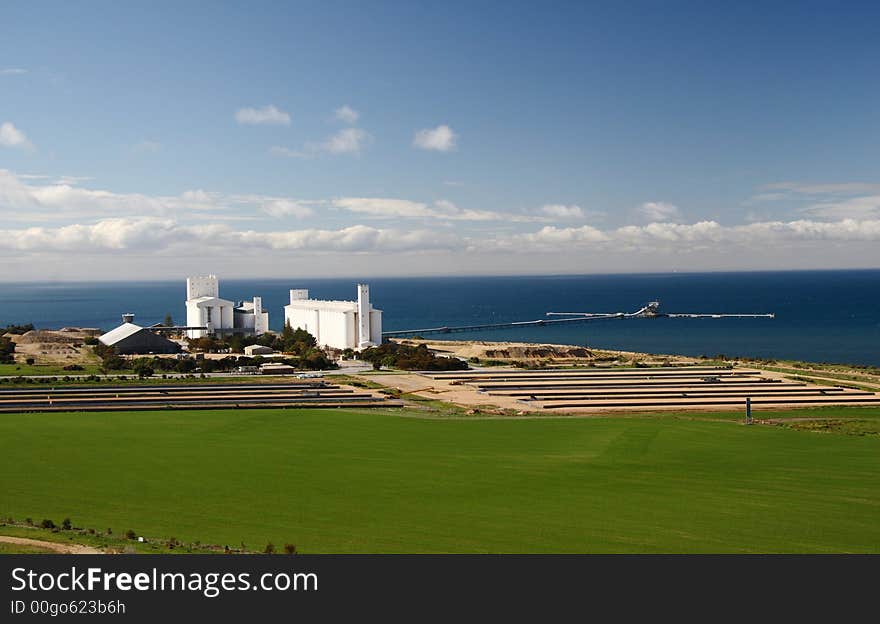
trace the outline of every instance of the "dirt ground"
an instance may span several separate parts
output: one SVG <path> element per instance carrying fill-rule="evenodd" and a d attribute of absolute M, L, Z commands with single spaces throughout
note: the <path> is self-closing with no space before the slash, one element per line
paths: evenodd
<path fill-rule="evenodd" d="M 481 360 L 518 361 L 533 363 L 544 362 L 557 366 L 585 365 L 602 363 L 609 364 L 616 363 L 620 364 L 636 362 L 648 364 L 686 365 L 699 362 L 698 358 L 598 349 L 580 346 L 545 343 L 529 343 L 494 341 L 393 339 L 397 343 L 409 345 L 425 344 L 428 348 L 442 355 L 450 355 L 467 359 L 475 357 Z"/>
<path fill-rule="evenodd" d="M 101 550 L 91 547 L 78 544 L 66 544 L 34 539 L 8 536 L 0 536 L 0 542 L 17 545 L 37 547 L 47 549 L 59 554 L 105 554 Z"/>
<path fill-rule="evenodd" d="M 21 335 L 12 335 L 8 336 L 16 343 L 15 358 L 17 362 L 24 362 L 28 358 L 34 358 L 36 364 L 64 366 L 72 364 L 85 365 L 98 363 L 99 359 L 94 353 L 91 347 L 84 344 L 85 340 L 96 335 L 94 331 L 33 330 Z"/>

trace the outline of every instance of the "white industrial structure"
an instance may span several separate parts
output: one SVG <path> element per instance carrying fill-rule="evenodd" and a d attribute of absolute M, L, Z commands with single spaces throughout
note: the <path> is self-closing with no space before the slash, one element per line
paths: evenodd
<path fill-rule="evenodd" d="M 262 310 L 262 302 L 260 297 L 254 297 L 252 302 L 244 302 L 237 304 L 219 297 L 219 281 L 215 275 L 187 277 L 187 298 L 186 302 L 187 318 L 186 324 L 188 328 L 186 333 L 189 338 L 198 338 L 217 333 L 246 333 L 260 335 L 268 330 L 268 313 Z"/>
<path fill-rule="evenodd" d="M 304 329 L 315 337 L 319 346 L 327 346 L 340 349 L 361 349 L 380 344 L 382 339 L 382 311 L 373 308 L 370 302 L 369 288 L 368 284 L 358 284 L 358 301 L 333 301 L 309 299 L 308 289 L 290 289 L 290 304 L 285 307 L 285 323 L 289 323 L 291 327 Z"/>

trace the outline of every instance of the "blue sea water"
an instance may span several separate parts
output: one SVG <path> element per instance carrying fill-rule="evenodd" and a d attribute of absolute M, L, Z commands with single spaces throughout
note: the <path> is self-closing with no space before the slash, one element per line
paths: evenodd
<path fill-rule="evenodd" d="M 750 356 L 859 364 L 880 365 L 880 270 L 556 276 L 412 278 L 370 278 L 373 306 L 384 310 L 384 330 L 510 322 L 545 318 L 546 311 L 630 312 L 652 299 L 661 301 L 663 312 L 776 313 L 776 319 L 632 319 L 451 334 L 440 338 L 562 343 L 614 349 L 694 355 Z M 122 313 L 133 312 L 141 325 L 161 322 L 167 312 L 178 322 L 184 322 L 185 279 L 172 282 L 0 283 L 0 324 L 33 322 L 37 327 L 88 326 L 110 329 L 118 324 Z M 289 288 L 308 288 L 312 297 L 326 299 L 355 299 L 355 279 L 221 280 L 221 297 L 234 300 L 262 296 L 273 328 L 280 329 Z"/>

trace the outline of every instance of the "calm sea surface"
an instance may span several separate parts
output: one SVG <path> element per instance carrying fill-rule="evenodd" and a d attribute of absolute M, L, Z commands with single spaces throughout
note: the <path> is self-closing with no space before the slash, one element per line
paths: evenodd
<path fill-rule="evenodd" d="M 660 300 L 663 312 L 776 313 L 776 319 L 645 319 L 596 321 L 587 323 L 451 334 L 447 338 L 548 342 L 660 353 L 771 357 L 860 364 L 880 365 L 880 270 L 847 271 L 563 276 L 420 278 L 370 278 L 373 305 L 384 310 L 384 330 L 510 322 L 544 318 L 547 311 L 631 312 L 650 300 Z M 37 327 L 88 326 L 110 329 L 118 324 L 122 313 L 133 312 L 139 324 L 159 323 L 168 312 L 176 322 L 184 322 L 185 279 L 173 282 L 77 283 L 0 283 L 0 324 L 33 322 Z M 309 288 L 311 297 L 326 299 L 355 299 L 355 279 L 221 280 L 221 297 L 233 300 L 262 296 L 273 328 L 280 329 L 289 288 Z"/>

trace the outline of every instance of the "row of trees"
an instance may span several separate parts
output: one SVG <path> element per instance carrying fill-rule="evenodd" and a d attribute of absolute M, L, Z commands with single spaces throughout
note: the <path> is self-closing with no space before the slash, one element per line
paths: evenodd
<path fill-rule="evenodd" d="M 9 364 L 14 363 L 15 344 L 9 337 L 5 336 L 0 336 L 0 363 Z"/>
<path fill-rule="evenodd" d="M 425 344 L 414 346 L 404 345 L 393 342 L 388 342 L 376 347 L 365 349 L 361 354 L 361 359 L 372 363 L 374 368 L 379 370 L 382 366 L 398 368 L 404 370 L 430 370 L 434 371 L 457 370 L 464 370 L 468 368 L 467 362 L 454 357 L 440 357 L 429 350 Z"/>

